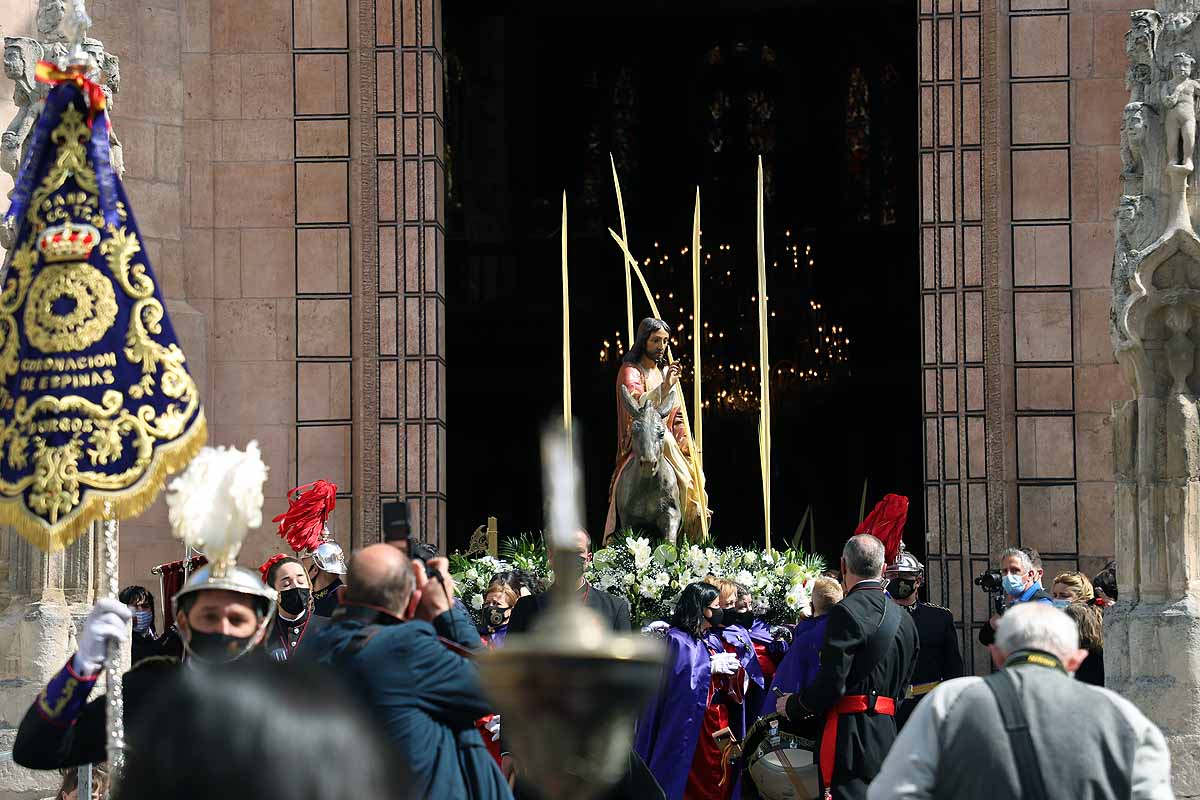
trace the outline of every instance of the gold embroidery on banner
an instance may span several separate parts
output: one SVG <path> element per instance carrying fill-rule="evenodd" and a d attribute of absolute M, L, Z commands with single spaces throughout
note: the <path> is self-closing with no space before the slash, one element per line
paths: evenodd
<path fill-rule="evenodd" d="M 66 211 L 61 208 L 55 209 L 53 204 L 43 209 L 43 203 L 51 202 L 51 196 L 65 184 L 68 178 L 74 178 L 80 189 L 95 197 L 99 193 L 94 170 L 87 164 L 86 143 L 90 141 L 91 132 L 82 113 L 72 105 L 63 110 L 60 123 L 51 134 L 51 141 L 59 145 L 56 158 L 38 189 L 33 193 L 27 214 L 36 235 L 49 222 L 57 221 Z M 39 211 L 46 215 L 44 220 L 38 218 Z"/>
<path fill-rule="evenodd" d="M 137 235 L 125 227 L 130 215 L 124 202 L 116 202 L 119 225 L 106 227 L 99 209 L 98 186 L 85 149 L 90 136 L 82 114 L 74 107 L 66 109 L 50 137 L 57 147 L 55 159 L 31 200 L 26 238 L 12 254 L 8 278 L 0 295 L 0 404 L 7 412 L 0 426 L 0 456 L 22 477 L 11 482 L 0 478 L 0 524 L 10 524 L 38 547 L 57 550 L 71 543 L 108 502 L 119 519 L 138 515 L 153 501 L 165 477 L 186 465 L 205 442 L 207 431 L 197 387 L 187 371 L 184 353 L 177 345 L 160 343 L 165 313 L 146 263 L 133 260 L 143 250 Z M 83 354 L 109 331 L 119 314 L 118 291 L 129 301 L 130 310 L 123 351 Z M 37 395 L 38 391 L 114 386 L 122 359 L 141 375 L 131 387 L 105 389 L 98 403 L 78 395 Z M 22 361 L 18 314 L 23 318 L 28 343 L 48 357 L 28 352 Z M 98 245 L 104 265 L 87 263 L 90 246 Z M 19 375 L 16 398 L 3 384 Z M 120 462 L 130 465 L 117 475 L 103 469 Z M 157 391 L 160 395 L 153 406 L 143 402 Z"/>
<path fill-rule="evenodd" d="M 24 314 L 26 336 L 32 345 L 45 353 L 76 352 L 84 350 L 102 339 L 115 321 L 118 309 L 112 283 L 90 264 L 79 262 L 46 266 L 30 287 Z M 55 304 L 74 303 L 64 313 L 55 312 Z"/>

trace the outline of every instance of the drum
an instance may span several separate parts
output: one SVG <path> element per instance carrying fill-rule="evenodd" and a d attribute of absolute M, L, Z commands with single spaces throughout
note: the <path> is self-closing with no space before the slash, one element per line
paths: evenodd
<path fill-rule="evenodd" d="M 778 713 L 764 715 L 752 726 L 745 739 L 743 750 L 747 771 L 764 800 L 815 800 L 819 795 L 819 783 L 818 768 L 812 757 L 817 743 L 792 731 L 786 718 Z"/>

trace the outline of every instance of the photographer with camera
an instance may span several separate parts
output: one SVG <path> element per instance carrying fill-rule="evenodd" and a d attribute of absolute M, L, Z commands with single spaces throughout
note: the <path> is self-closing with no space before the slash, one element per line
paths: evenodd
<path fill-rule="evenodd" d="M 389 739 L 403 758 L 411 780 L 411 796 L 438 800 L 511 800 L 510 789 L 474 725 L 492 710 L 479 684 L 477 668 L 469 657 L 480 639 L 470 618 L 453 602 L 454 588 L 445 558 L 434 558 L 424 566 L 385 542 L 356 551 L 349 564 L 347 591 L 329 626 L 303 641 L 300 653 L 310 653 L 339 672 L 377 715 Z"/>
<path fill-rule="evenodd" d="M 981 627 L 978 637 L 980 643 L 989 647 L 995 642 L 995 631 L 1001 615 L 1009 608 L 1022 603 L 1037 602 L 1052 604 L 1054 598 L 1041 587 L 1036 568 L 1027 552 L 1020 548 L 1010 547 L 1003 552 L 999 570 L 986 573 L 977 577 L 974 583 L 996 597 L 995 611 L 987 624 Z"/>

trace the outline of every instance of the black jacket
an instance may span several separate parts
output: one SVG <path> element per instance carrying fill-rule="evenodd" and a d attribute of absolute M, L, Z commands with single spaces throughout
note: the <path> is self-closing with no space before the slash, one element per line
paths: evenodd
<path fill-rule="evenodd" d="M 790 697 L 787 710 L 790 719 L 801 719 L 806 711 L 823 718 L 844 696 L 869 695 L 874 692 L 881 697 L 902 698 L 909 686 L 919 651 L 918 632 L 909 614 L 894 604 L 878 582 L 860 582 L 829 611 L 825 642 L 820 653 L 820 667 L 814 681 L 798 696 Z M 838 725 L 832 784 L 838 800 L 866 798 L 866 788 L 879 769 L 896 736 L 895 720 L 890 716 L 869 712 L 841 716 Z M 899 627 L 885 654 L 868 674 L 860 676 L 855 668 L 855 660 L 860 650 L 881 625 L 885 608 L 900 614 Z"/>
<path fill-rule="evenodd" d="M 603 619 L 607 621 L 614 632 L 629 632 L 631 628 L 629 603 L 625 599 L 605 592 L 593 586 L 586 586 L 582 592 L 584 597 L 585 605 L 597 612 Z M 552 592 L 520 598 L 510 614 L 508 635 L 526 632 L 531 628 L 534 620 L 551 602 Z"/>
<path fill-rule="evenodd" d="M 955 626 L 952 614 L 949 609 L 933 604 L 919 602 L 909 607 L 904 607 L 909 613 L 917 629 L 920 647 L 919 653 L 911 681 L 915 685 L 957 678 L 963 676 L 963 664 L 960 648 L 960 636 Z M 904 702 L 897 711 L 896 724 L 900 730 L 922 697 L 918 697 Z"/>
<path fill-rule="evenodd" d="M 106 697 L 102 694 L 86 703 L 77 714 L 69 712 L 75 703 L 62 701 L 68 697 L 86 697 L 96 682 L 95 678 L 84 681 L 73 681 L 68 667 L 55 676 L 27 711 L 19 727 L 13 746 L 13 761 L 29 769 L 48 770 L 106 761 Z M 155 690 L 176 673 L 179 661 L 164 657 L 152 657 L 138 663 L 122 677 L 125 724 L 127 731 Z M 65 682 L 66 688 L 57 692 Z"/>

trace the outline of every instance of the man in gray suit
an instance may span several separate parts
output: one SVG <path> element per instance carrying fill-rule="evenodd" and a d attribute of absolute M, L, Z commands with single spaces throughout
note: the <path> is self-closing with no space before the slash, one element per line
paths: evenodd
<path fill-rule="evenodd" d="M 948 800 L 952 798 L 1045 800 L 1051 796 L 1058 798 L 1169 800 L 1174 797 L 1170 782 L 1169 752 L 1162 733 L 1130 702 L 1108 690 L 1077 682 L 1072 675 L 1088 654 L 1079 647 L 1076 624 L 1064 612 L 1044 603 L 1027 603 L 1013 607 L 1001 617 L 991 649 L 994 662 L 1003 669 L 986 678 L 966 677 L 943 682 L 919 705 L 900 734 L 869 789 L 869 800 Z"/>

